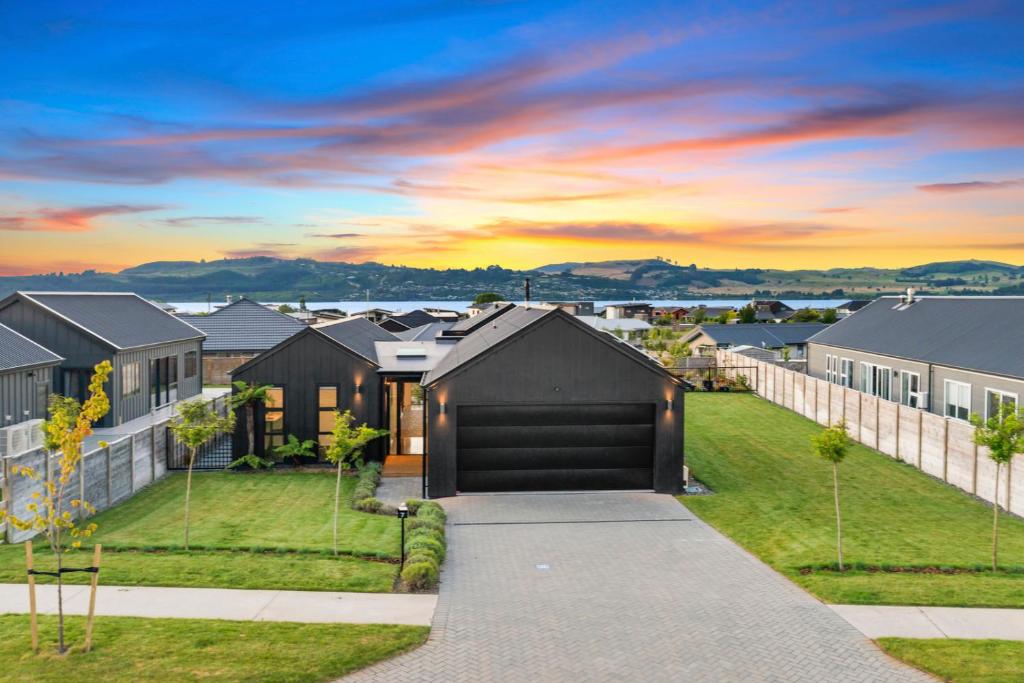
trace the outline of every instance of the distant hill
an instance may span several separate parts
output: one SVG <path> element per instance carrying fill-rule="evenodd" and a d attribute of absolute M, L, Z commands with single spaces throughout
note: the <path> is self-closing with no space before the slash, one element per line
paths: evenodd
<path fill-rule="evenodd" d="M 522 297 L 524 279 L 530 277 L 534 300 L 607 299 L 672 299 L 709 297 L 868 298 L 914 286 L 923 293 L 1008 294 L 1024 293 L 1024 267 L 989 261 L 958 261 L 926 264 L 900 269 L 856 268 L 787 271 L 772 269 L 711 269 L 654 259 L 558 263 L 531 270 L 517 270 L 498 267 L 440 270 L 367 263 L 357 264 L 263 257 L 206 261 L 162 261 L 140 264 L 117 273 L 87 272 L 0 277 L 0 296 L 16 290 L 91 291 L 134 291 L 146 297 L 167 301 L 222 300 L 225 295 L 247 295 L 256 299 L 293 301 L 302 296 L 310 300 L 362 301 L 368 289 L 374 300 L 469 300 L 482 291 L 495 291 L 512 300 Z"/>

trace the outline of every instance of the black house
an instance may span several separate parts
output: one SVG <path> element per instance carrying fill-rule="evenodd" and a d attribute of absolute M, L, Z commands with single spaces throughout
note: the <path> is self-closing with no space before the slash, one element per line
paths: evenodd
<path fill-rule="evenodd" d="M 256 421 L 257 454 L 265 454 L 290 434 L 328 444 L 334 411 L 350 409 L 358 421 L 389 429 L 391 437 L 376 444 L 385 458 L 385 477 L 393 463 L 407 472 L 426 472 L 429 497 L 451 496 L 458 492 L 518 490 L 633 489 L 678 492 L 682 486 L 683 393 L 679 382 L 655 361 L 607 333 L 587 325 L 562 310 L 527 309 L 511 305 L 470 325 L 422 340 L 402 340 L 363 319 L 310 328 L 237 369 L 234 379 L 274 385 L 274 403 L 261 409 Z M 235 455 L 245 454 L 245 425 L 240 423 Z"/>
<path fill-rule="evenodd" d="M 202 332 L 135 294 L 127 293 L 107 293 L 17 292 L 0 301 L 0 322 L 64 358 L 54 375 L 53 391 L 84 400 L 93 367 L 105 359 L 112 363 L 113 371 L 108 391 L 112 408 L 98 426 L 111 427 L 145 415 L 154 409 L 202 393 L 201 354 Z"/>
<path fill-rule="evenodd" d="M 20 422 L 47 417 L 47 407 L 53 384 L 53 371 L 63 359 L 56 354 L 8 327 L 0 324 L 0 427 L 7 427 Z"/>

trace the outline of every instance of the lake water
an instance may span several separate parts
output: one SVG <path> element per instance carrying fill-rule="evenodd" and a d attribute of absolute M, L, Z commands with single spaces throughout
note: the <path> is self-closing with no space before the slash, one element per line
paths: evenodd
<path fill-rule="evenodd" d="M 353 313 L 365 310 L 368 304 L 370 308 L 381 308 L 397 312 L 406 312 L 423 308 L 437 308 L 460 311 L 464 311 L 472 302 L 467 300 L 457 301 L 374 301 L 367 301 L 307 301 L 307 309 L 314 310 L 328 308 L 336 308 L 349 313 Z M 728 306 L 739 308 L 750 302 L 749 298 L 742 299 L 710 299 L 650 300 L 644 301 L 658 307 L 669 306 L 694 307 L 702 304 L 709 307 Z M 782 299 L 783 302 L 795 309 L 810 307 L 821 308 L 836 307 L 849 301 L 849 299 Z M 207 302 L 170 302 L 180 311 L 193 313 L 208 312 Z M 597 307 L 624 302 L 620 299 L 614 300 L 594 301 Z M 263 302 L 277 305 L 285 303 L 298 309 L 298 302 L 290 302 Z M 223 305 L 223 302 L 214 302 L 214 306 Z"/>

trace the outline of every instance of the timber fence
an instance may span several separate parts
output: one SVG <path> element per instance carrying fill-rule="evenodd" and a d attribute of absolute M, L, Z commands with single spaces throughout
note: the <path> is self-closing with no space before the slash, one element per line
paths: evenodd
<path fill-rule="evenodd" d="M 742 373 L 759 396 L 826 426 L 845 421 L 850 436 L 856 441 L 909 464 L 934 477 L 991 503 L 994 498 L 996 465 L 988 456 L 987 449 L 973 443 L 973 426 L 965 422 L 903 405 L 769 363 L 758 361 L 724 350 L 718 350 L 716 355 L 719 368 L 731 379 Z M 1014 514 L 1024 516 L 1024 456 L 1018 455 L 1000 475 L 999 505 Z"/>

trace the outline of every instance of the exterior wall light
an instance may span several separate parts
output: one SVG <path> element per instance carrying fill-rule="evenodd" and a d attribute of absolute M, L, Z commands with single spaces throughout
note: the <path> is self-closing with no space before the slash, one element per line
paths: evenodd
<path fill-rule="evenodd" d="M 439 413 L 442 414 L 446 414 L 447 412 L 447 404 L 444 402 L 440 402 L 439 407 Z"/>
<path fill-rule="evenodd" d="M 666 411 L 671 411 L 673 408 L 673 400 L 668 398 L 665 402 L 665 407 Z"/>
<path fill-rule="evenodd" d="M 362 394 L 364 389 L 362 384 L 360 383 L 356 383 L 355 386 L 355 393 L 358 394 Z"/>

